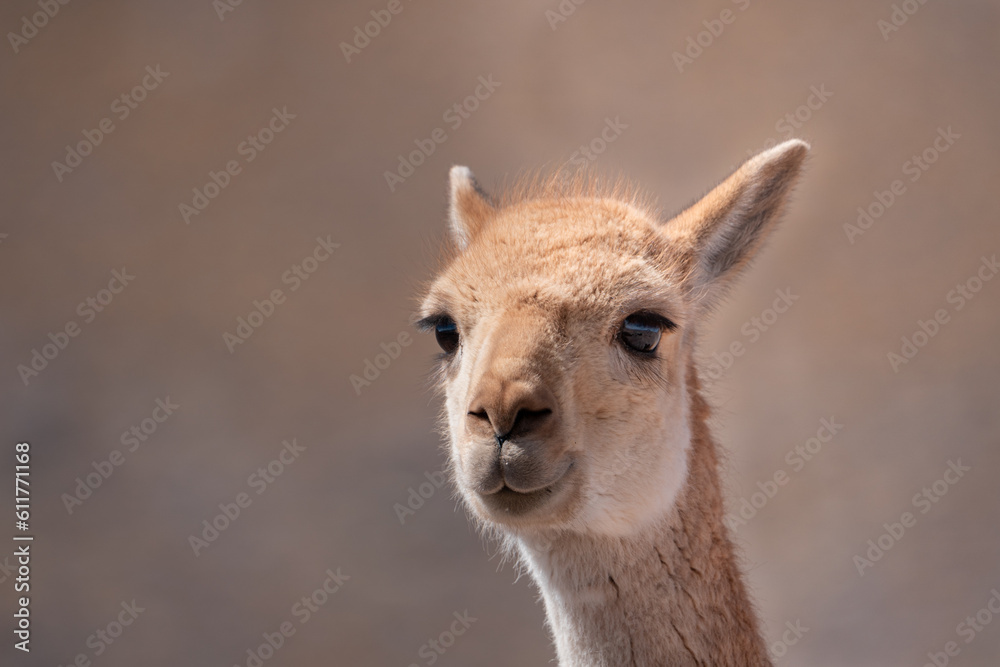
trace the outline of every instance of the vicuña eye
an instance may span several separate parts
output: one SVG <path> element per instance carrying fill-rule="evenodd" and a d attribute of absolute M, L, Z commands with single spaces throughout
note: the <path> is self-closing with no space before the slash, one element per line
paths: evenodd
<path fill-rule="evenodd" d="M 455 351 L 458 347 L 460 338 L 456 323 L 450 317 L 444 316 L 439 319 L 435 324 L 435 333 L 436 339 L 439 345 L 445 353 L 450 353 Z"/>
<path fill-rule="evenodd" d="M 634 352 L 648 354 L 655 351 L 659 343 L 664 329 L 671 330 L 676 326 L 673 322 L 655 313 L 640 311 L 627 316 L 620 327 L 619 338 L 626 347 Z"/>

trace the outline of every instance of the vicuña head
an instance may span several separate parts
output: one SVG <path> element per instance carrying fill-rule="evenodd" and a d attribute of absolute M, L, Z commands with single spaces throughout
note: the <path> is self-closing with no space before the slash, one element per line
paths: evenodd
<path fill-rule="evenodd" d="M 774 227 L 809 148 L 794 139 L 755 156 L 693 206 L 664 223 L 626 186 L 601 187 L 588 180 L 556 178 L 494 197 L 484 193 L 466 167 L 453 167 L 450 174 L 450 233 L 455 252 L 431 285 L 422 303 L 420 326 L 434 331 L 443 352 L 439 361 L 453 480 L 473 516 L 513 545 L 540 587 L 561 665 L 763 665 L 770 664 L 724 528 L 715 448 L 705 424 L 709 411 L 700 393 L 694 352 L 701 324 Z"/>

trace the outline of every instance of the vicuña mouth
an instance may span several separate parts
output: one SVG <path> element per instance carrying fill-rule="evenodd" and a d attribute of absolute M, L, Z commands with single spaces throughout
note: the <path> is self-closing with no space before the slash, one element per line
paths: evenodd
<path fill-rule="evenodd" d="M 506 482 L 496 492 L 480 494 L 480 498 L 486 507 L 493 512 L 504 515 L 515 516 L 523 515 L 543 505 L 554 496 L 568 476 L 569 471 L 573 467 L 571 462 L 559 477 L 552 482 L 540 488 L 524 491 L 512 489 Z"/>
<path fill-rule="evenodd" d="M 491 494 L 481 496 L 483 503 L 492 511 L 500 514 L 513 515 L 522 515 L 536 508 L 552 495 L 553 491 L 552 485 L 535 491 L 524 493 L 513 490 L 504 485 L 500 490 Z"/>

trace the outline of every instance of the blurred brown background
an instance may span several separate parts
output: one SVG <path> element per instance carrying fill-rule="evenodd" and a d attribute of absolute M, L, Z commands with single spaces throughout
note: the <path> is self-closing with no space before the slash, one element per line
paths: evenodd
<path fill-rule="evenodd" d="M 0 8 L 3 52 L 3 219 L 0 225 L 0 429 L 4 540 L 12 536 L 13 448 L 22 439 L 32 444 L 32 653 L 13 651 L 14 574 L 0 569 L 4 665 L 66 665 L 82 653 L 96 665 L 254 665 L 249 655 L 287 620 L 296 631 L 264 665 L 544 665 L 554 660 L 535 590 L 473 530 L 448 488 L 421 487 L 445 461 L 434 428 L 438 405 L 426 385 L 435 343 L 408 328 L 414 293 L 429 274 L 444 231 L 445 178 L 451 164 L 469 164 L 486 185 L 527 168 L 584 160 L 580 145 L 592 146 L 599 171 L 628 173 L 657 196 L 667 214 L 694 200 L 750 152 L 793 134 L 811 141 L 814 155 L 783 227 L 711 326 L 702 347 L 706 363 L 720 363 L 711 390 L 733 517 L 779 469 L 788 480 L 735 534 L 777 664 L 923 665 L 953 640 L 959 650 L 950 665 L 996 665 L 1000 651 L 1000 617 L 972 632 L 960 623 L 981 611 L 1000 587 L 999 384 L 1000 280 L 975 283 L 982 262 L 1000 251 L 998 228 L 1000 9 L 996 2 L 716 2 L 707 3 L 435 2 L 367 3 L 71 2 L 31 31 L 40 4 L 16 0 Z M 917 522 L 861 577 L 855 559 L 907 510 Z M 286 299 L 233 353 L 222 338 L 277 288 Z M 242 492 L 252 501 L 197 557 L 189 540 Z M 187 225 L 180 206 L 232 160 L 240 170 Z M 437 129 L 447 138 L 391 191 L 384 176 Z M 115 450 L 125 459 L 71 514 L 65 498 Z M 888 358 L 941 308 L 948 321 L 895 371 Z M 292 608 L 338 570 L 350 578 L 303 622 Z M 312 254 L 319 237 L 341 245 L 294 290 L 284 274 Z M 53 167 L 106 117 L 115 127 L 68 173 Z M 958 460 L 970 469 L 935 503 L 912 499 Z M 133 601 L 145 610 L 110 645 L 94 635 Z M 807 462 L 785 453 L 804 447 L 830 417 L 844 427 Z M 465 611 L 477 620 L 442 654 L 426 645 Z M 84 309 L 122 268 L 135 278 L 98 313 Z M 267 126 L 275 109 L 295 116 L 259 150 L 239 145 Z M 36 376 L 21 374 L 51 335 L 67 344 Z M 258 475 L 292 438 L 303 450 L 264 485 Z M 895 199 L 861 236 L 845 230 L 865 208 Z M 348 62 L 344 49 L 370 21 L 392 17 Z M 121 435 L 144 422 L 156 431 L 131 452 Z M 376 379 L 356 392 L 350 377 L 389 360 Z M 416 338 L 393 359 L 379 356 L 403 331 Z M 798 297 L 784 314 L 768 313 L 780 289 Z M 787 622 L 809 629 L 792 645 L 782 644 Z M 412 492 L 431 496 L 401 523 L 398 505 L 419 504 Z M 723 370 L 724 351 L 736 340 L 746 351 Z M 181 406 L 157 425 L 157 400 Z M 954 288 L 980 288 L 959 310 Z M 72 320 L 80 331 L 67 341 L 58 335 Z M 927 170 L 906 163 L 926 150 Z"/>

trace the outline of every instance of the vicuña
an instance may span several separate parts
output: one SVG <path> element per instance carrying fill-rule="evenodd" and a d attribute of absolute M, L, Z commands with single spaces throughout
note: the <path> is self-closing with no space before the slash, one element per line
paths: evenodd
<path fill-rule="evenodd" d="M 771 665 L 725 526 L 717 448 L 707 426 L 709 408 L 701 393 L 695 351 L 701 326 L 776 224 L 808 152 L 808 144 L 794 139 L 754 156 L 694 205 L 664 222 L 626 182 L 606 186 L 591 177 L 532 178 L 492 197 L 481 189 L 467 167 L 450 169 L 450 255 L 422 298 L 420 327 L 434 332 L 442 351 L 438 376 L 443 394 L 451 476 L 471 515 L 517 557 L 539 586 L 561 666 Z"/>

